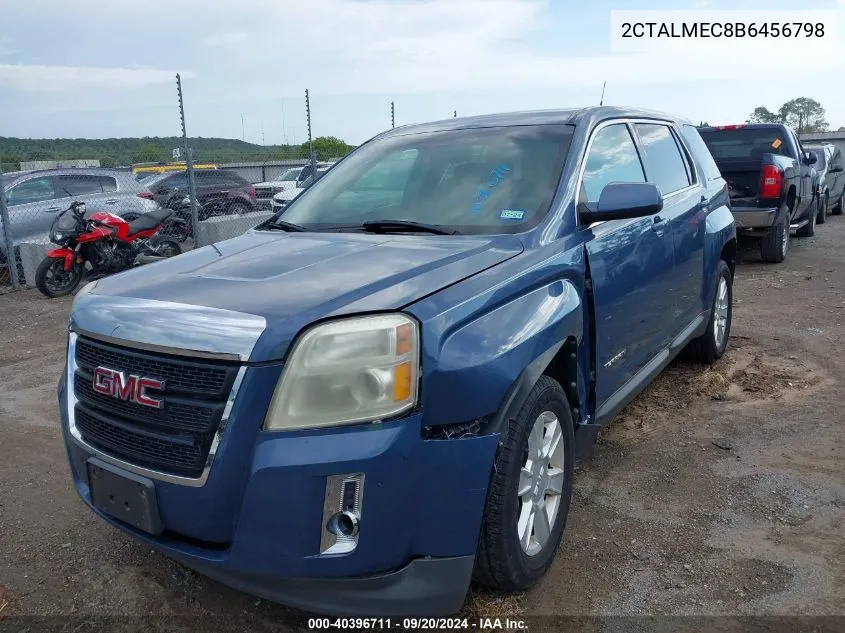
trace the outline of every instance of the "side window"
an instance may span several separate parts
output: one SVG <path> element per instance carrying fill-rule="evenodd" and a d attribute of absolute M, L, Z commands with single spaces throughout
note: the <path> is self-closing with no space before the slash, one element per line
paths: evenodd
<path fill-rule="evenodd" d="M 55 195 L 53 180 L 51 177 L 44 177 L 27 180 L 12 187 L 7 193 L 7 205 L 12 206 L 45 201 L 60 197 Z"/>
<path fill-rule="evenodd" d="M 644 155 L 644 161 L 649 181 L 657 185 L 663 195 L 667 195 L 690 186 L 690 181 L 685 162 L 674 136 L 668 126 L 660 124 L 651 124 L 637 123 L 635 128 L 640 139 Z"/>
<path fill-rule="evenodd" d="M 102 193 L 102 188 L 99 178 L 95 176 L 78 174 L 80 175 L 62 175 L 58 177 L 58 188 L 59 192 L 69 196 L 82 196 Z"/>
<path fill-rule="evenodd" d="M 117 183 L 115 178 L 106 176 L 102 176 L 97 178 L 98 179 L 102 188 L 102 191 L 108 193 L 117 191 L 118 189 Z"/>
<path fill-rule="evenodd" d="M 705 180 L 710 181 L 721 178 L 721 173 L 713 158 L 711 153 L 701 137 L 697 129 L 691 125 L 683 125 L 682 132 L 687 145 L 697 160 L 702 170 Z"/>
<path fill-rule="evenodd" d="M 621 123 L 602 128 L 595 134 L 586 161 L 579 201 L 581 203 L 593 203 L 597 202 L 604 187 L 611 182 L 645 182 L 645 176 L 636 147 L 626 125 Z"/>

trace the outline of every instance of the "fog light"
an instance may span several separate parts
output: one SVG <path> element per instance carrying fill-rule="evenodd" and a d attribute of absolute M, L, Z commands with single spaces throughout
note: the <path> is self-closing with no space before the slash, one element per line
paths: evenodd
<path fill-rule="evenodd" d="M 322 530 L 320 546 L 320 554 L 346 554 L 352 552 L 357 547 L 362 510 L 364 473 L 352 473 L 354 474 L 334 475 L 327 478 L 322 521 Z"/>

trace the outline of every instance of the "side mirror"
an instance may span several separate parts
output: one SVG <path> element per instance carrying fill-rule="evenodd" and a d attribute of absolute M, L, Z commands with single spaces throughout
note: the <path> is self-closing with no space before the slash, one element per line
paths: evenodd
<path fill-rule="evenodd" d="M 598 202 L 595 208 L 580 212 L 580 216 L 583 222 L 588 224 L 593 222 L 644 217 L 654 215 L 663 209 L 663 197 L 658 187 L 652 183 L 641 183 L 613 182 L 605 186 L 602 191 Z"/>
<path fill-rule="evenodd" d="M 807 165 L 812 165 L 816 164 L 818 160 L 816 155 L 812 153 L 808 153 L 806 156 L 805 160 Z"/>

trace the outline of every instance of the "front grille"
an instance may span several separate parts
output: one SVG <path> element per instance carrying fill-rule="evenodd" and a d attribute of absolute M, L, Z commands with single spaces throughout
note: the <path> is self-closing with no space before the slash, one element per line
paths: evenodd
<path fill-rule="evenodd" d="M 73 378 L 74 392 L 78 401 L 75 410 L 76 426 L 86 442 L 111 455 L 137 465 L 187 477 L 199 477 L 202 472 L 239 368 L 236 363 L 187 359 L 182 357 L 132 350 L 79 337 L 76 344 L 76 372 Z M 98 367 L 165 381 L 164 390 L 147 394 L 163 401 L 163 406 L 157 409 L 96 392 L 93 388 L 94 370 Z"/>
<path fill-rule="evenodd" d="M 257 199 L 272 199 L 275 194 L 279 193 L 282 189 L 272 188 L 255 188 L 256 196 Z"/>

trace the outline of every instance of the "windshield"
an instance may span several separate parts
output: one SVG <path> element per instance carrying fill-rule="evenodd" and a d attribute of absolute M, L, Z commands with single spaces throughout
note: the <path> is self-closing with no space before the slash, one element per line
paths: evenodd
<path fill-rule="evenodd" d="M 768 153 L 784 155 L 788 148 L 787 144 L 780 129 L 773 127 L 768 128 L 745 128 L 721 130 L 715 129 L 700 129 L 699 133 L 715 159 L 744 159 L 753 160 L 762 159 L 763 154 Z"/>
<path fill-rule="evenodd" d="M 303 168 L 292 168 L 285 171 L 278 179 L 278 181 L 296 181 L 299 175 Z"/>
<path fill-rule="evenodd" d="M 317 230 L 322 225 L 356 225 L 375 220 L 406 220 L 449 227 L 463 233 L 513 233 L 526 230 L 539 223 L 548 210 L 556 189 L 574 130 L 571 125 L 533 125 L 459 130 L 398 135 L 369 142 L 356 150 L 290 204 L 284 214 L 285 221 Z"/>

